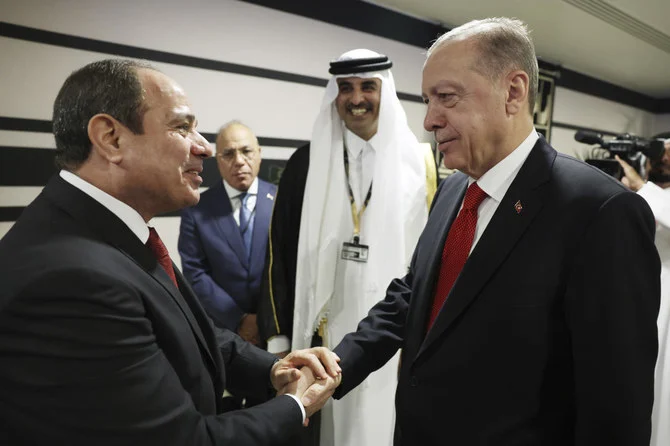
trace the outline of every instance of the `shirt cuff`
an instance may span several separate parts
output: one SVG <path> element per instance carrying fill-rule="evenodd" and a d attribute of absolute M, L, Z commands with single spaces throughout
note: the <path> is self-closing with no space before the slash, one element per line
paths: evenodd
<path fill-rule="evenodd" d="M 292 398 L 296 401 L 300 408 L 302 415 L 302 424 L 304 424 L 306 418 L 306 414 L 304 406 L 301 401 L 298 397 L 292 394 L 284 394 Z"/>
<path fill-rule="evenodd" d="M 280 335 L 270 338 L 268 341 L 267 351 L 274 354 L 289 351 L 290 349 L 290 342 L 287 336 Z"/>

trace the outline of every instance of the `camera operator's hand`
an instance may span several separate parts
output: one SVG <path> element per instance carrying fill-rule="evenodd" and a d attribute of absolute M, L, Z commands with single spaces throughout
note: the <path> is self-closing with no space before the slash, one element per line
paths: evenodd
<path fill-rule="evenodd" d="M 615 159 L 621 166 L 623 170 L 624 175 L 621 180 L 622 183 L 633 191 L 636 192 L 644 186 L 645 182 L 640 175 L 636 172 L 634 168 L 624 161 L 617 155 L 615 155 Z"/>

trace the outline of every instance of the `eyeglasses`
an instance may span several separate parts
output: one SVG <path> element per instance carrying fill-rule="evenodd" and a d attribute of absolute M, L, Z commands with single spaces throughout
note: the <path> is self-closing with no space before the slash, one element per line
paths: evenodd
<path fill-rule="evenodd" d="M 237 158 L 238 152 L 245 160 L 250 161 L 256 158 L 258 150 L 254 148 L 250 148 L 246 148 L 238 149 L 226 149 L 216 154 L 217 157 L 222 159 L 227 162 L 232 162 Z"/>

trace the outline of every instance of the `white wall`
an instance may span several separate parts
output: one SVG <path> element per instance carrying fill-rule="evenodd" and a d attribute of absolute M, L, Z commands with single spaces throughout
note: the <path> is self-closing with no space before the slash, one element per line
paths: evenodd
<path fill-rule="evenodd" d="M 566 124 L 612 132 L 617 134 L 626 132 L 642 136 L 651 136 L 655 119 L 655 115 L 649 112 L 616 102 L 563 88 L 557 86 L 555 94 L 553 121 Z M 554 126 L 552 130 L 551 141 L 553 147 L 562 152 L 573 156 L 582 157 L 589 146 L 574 141 L 575 130 L 570 130 Z"/>
<path fill-rule="evenodd" d="M 327 79 L 328 62 L 347 50 L 364 47 L 388 54 L 394 63 L 393 71 L 398 91 L 418 95 L 420 91 L 421 68 L 424 60 L 423 49 L 361 32 L 233 0 L 192 0 L 188 2 L 173 0 L 116 0 L 0 0 L 3 21 L 50 31 L 173 53 Z M 157 67 L 181 83 L 191 98 L 203 132 L 214 133 L 222 123 L 232 119 L 240 119 L 249 125 L 259 136 L 308 140 L 323 92 L 322 87 L 157 62 Z M 0 115 L 5 117 L 50 120 L 52 103 L 61 84 L 70 72 L 92 61 L 107 58 L 111 55 L 3 37 L 0 37 Z M 643 135 L 670 129 L 670 115 L 654 116 L 638 109 L 558 87 L 556 93 L 553 120 L 563 123 L 618 132 L 630 131 Z M 44 133 L 0 131 L 0 146 L 54 148 L 53 137 Z M 25 206 L 39 193 L 40 187 L 0 187 L 0 206 Z M 179 264 L 176 246 L 179 222 L 177 217 L 155 218 L 155 223 L 174 259 Z M 402 101 L 412 129 L 423 142 L 432 140 L 422 129 L 424 106 L 420 102 Z M 580 144 L 573 141 L 574 131 L 553 127 L 551 140 L 556 149 L 573 154 Z M 287 152 L 275 148 L 264 151 L 265 157 L 285 158 Z M 0 222 L 0 237 L 6 233 L 12 223 Z M 31 166 L 18 166 L 29 175 Z"/>
<path fill-rule="evenodd" d="M 328 79 L 328 62 L 349 49 L 365 47 L 390 55 L 394 63 L 393 71 L 398 91 L 419 95 L 422 52 L 419 48 L 363 33 L 249 4 L 230 0 L 193 0 L 187 3 L 175 0 L 150 1 L 146 0 L 109 2 L 100 0 L 23 0 L 10 2 L 3 9 L 3 20 L 16 24 L 118 43 L 204 58 L 254 66 Z M 257 133 L 268 136 L 309 139 L 312 122 L 321 99 L 322 88 L 198 69 L 156 64 L 183 85 L 200 115 L 201 127 L 204 131 L 215 131 L 224 119 L 235 116 L 247 122 Z M 0 48 L 3 55 L 0 71 L 3 80 L 0 90 L 4 97 L 22 99 L 0 103 L 0 115 L 50 119 L 52 102 L 60 85 L 69 72 L 90 61 L 108 57 L 104 55 L 2 38 Z M 407 110 L 413 130 L 421 130 L 421 104 Z"/>
<path fill-rule="evenodd" d="M 111 42 L 327 79 L 328 62 L 349 49 L 364 47 L 389 55 L 394 63 L 393 71 L 398 91 L 418 95 L 420 90 L 420 76 L 423 59 L 422 49 L 360 32 L 237 1 L 195 0 L 188 2 L 169 0 L 156 1 L 146 0 L 112 2 L 97 0 L 1 0 L 2 20 L 9 23 Z M 221 124 L 232 119 L 240 119 L 251 127 L 258 136 L 308 140 L 323 94 L 322 87 L 162 63 L 153 64 L 179 82 L 188 93 L 199 120 L 199 131 L 215 133 Z M 106 58 L 110 55 L 8 38 L 0 36 L 0 116 L 50 120 L 53 101 L 62 83 L 70 72 L 90 62 Z M 55 148 L 52 136 L 43 133 L 0 131 L 0 146 Z M 40 187 L 0 187 L 0 206 L 25 206 L 39 193 Z M 170 217 L 153 219 L 175 262 L 179 263 L 176 247 L 179 218 Z M 424 104 L 402 100 L 411 127 L 421 139 L 430 138 L 422 129 Z M 263 157 L 286 158 L 275 148 L 265 148 Z M 7 233 L 10 223 L 0 224 L 0 237 Z"/>
<path fill-rule="evenodd" d="M 654 116 L 652 127 L 651 136 L 657 134 L 666 132 L 670 132 L 670 114 L 660 114 Z"/>

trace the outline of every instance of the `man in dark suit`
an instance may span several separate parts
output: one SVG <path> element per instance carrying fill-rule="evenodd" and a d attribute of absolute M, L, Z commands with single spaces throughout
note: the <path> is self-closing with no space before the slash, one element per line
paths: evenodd
<path fill-rule="evenodd" d="M 301 429 L 305 414 L 310 416 L 337 381 L 337 365 L 329 352 L 313 349 L 281 360 L 247 343 L 230 331 L 214 328 L 181 274 L 175 269 L 157 233 L 145 224 L 154 216 L 198 203 L 203 159 L 212 155 L 211 148 L 195 129 L 196 120 L 184 91 L 171 79 L 142 62 L 107 60 L 89 64 L 68 77 L 55 100 L 53 122 L 57 148 L 57 162 L 61 169 L 0 242 L 0 381 L 0 443 L 10 445 L 57 444 L 80 445 L 280 445 Z M 282 395 L 252 409 L 221 414 L 221 395 L 225 386 L 250 395 L 263 395 L 276 388 Z M 309 388 L 312 371 L 325 378 Z"/>
<path fill-rule="evenodd" d="M 654 246 L 654 218 L 646 202 L 611 178 L 588 165 L 556 152 L 535 131 L 532 120 L 538 72 L 532 40 L 522 22 L 502 18 L 470 22 L 444 35 L 430 48 L 423 71 L 422 92 L 428 107 L 424 127 L 433 132 L 446 166 L 461 171 L 442 182 L 407 275 L 390 283 L 385 299 L 334 350 L 342 359 L 343 380 L 334 397 L 343 396 L 402 348 L 401 366 L 396 396 L 396 445 L 441 445 L 536 446 L 603 445 L 640 446 L 649 444 L 654 370 L 657 349 L 656 320 L 659 304 L 659 258 Z"/>
<path fill-rule="evenodd" d="M 249 128 L 239 122 L 234 121 L 223 126 L 216 139 L 216 154 L 218 166 L 223 180 L 202 194 L 199 204 L 182 211 L 179 241 L 179 251 L 184 275 L 191 285 L 204 308 L 217 326 L 236 331 L 243 339 L 254 344 L 259 344 L 258 326 L 256 322 L 256 311 L 260 291 L 261 277 L 265 260 L 269 226 L 276 190 L 275 186 L 257 178 L 261 162 L 261 150 L 256 137 Z"/>

